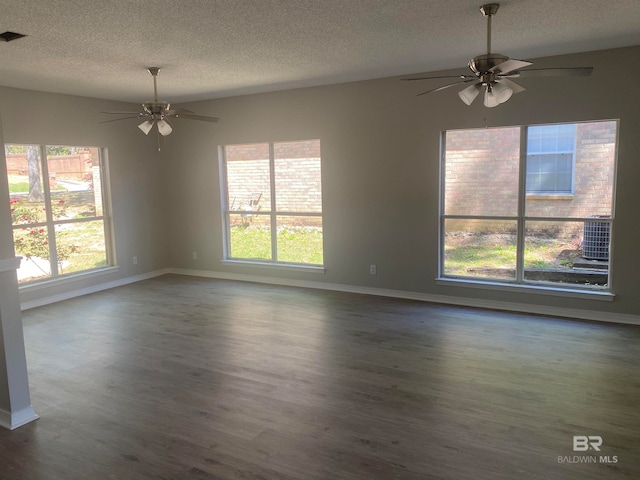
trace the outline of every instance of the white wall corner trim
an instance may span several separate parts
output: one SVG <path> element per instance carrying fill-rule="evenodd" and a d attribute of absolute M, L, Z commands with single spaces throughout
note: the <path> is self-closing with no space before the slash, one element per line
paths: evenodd
<path fill-rule="evenodd" d="M 162 269 L 142 274 L 124 278 L 87 287 L 70 291 L 55 295 L 21 303 L 21 309 L 22 311 L 50 304 L 69 299 L 129 284 L 156 277 L 170 273 L 173 273 L 168 269 Z"/>
<path fill-rule="evenodd" d="M 636 315 L 613 313 L 581 309 L 575 309 L 549 306 L 540 304 L 527 304 L 497 301 L 442 295 L 427 294 L 418 292 L 414 292 L 339 284 L 334 284 L 312 281 L 303 281 L 263 276 L 174 268 L 170 268 L 167 273 L 230 280 L 298 287 L 337 291 L 405 299 L 443 304 L 517 312 L 604 322 L 636 325 L 640 325 L 640 316 Z"/>
<path fill-rule="evenodd" d="M 17 412 L 13 413 L 8 412 L 4 409 L 0 409 L 0 426 L 10 430 L 13 430 L 38 419 L 40 417 L 35 412 L 34 408 L 31 405 Z"/>
<path fill-rule="evenodd" d="M 16 270 L 19 268 L 21 261 L 22 257 L 12 257 L 14 258 L 0 259 L 0 272 L 8 271 L 12 270 Z"/>

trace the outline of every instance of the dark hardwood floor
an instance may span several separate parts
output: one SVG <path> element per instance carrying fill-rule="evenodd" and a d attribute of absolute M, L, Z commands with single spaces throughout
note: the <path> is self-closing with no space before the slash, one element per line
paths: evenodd
<path fill-rule="evenodd" d="M 42 419 L 11 432 L 0 429 L 0 479 L 60 480 L 87 479 L 363 480 L 420 479 L 640 479 L 640 328 L 461 308 L 369 296 L 175 276 L 166 276 L 24 312 L 25 336 L 33 404 Z M 602 436 L 601 451 L 573 451 L 573 435 Z"/>

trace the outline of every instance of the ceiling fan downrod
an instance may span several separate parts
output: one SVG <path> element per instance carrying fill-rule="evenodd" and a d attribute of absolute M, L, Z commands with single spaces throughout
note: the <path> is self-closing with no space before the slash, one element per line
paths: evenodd
<path fill-rule="evenodd" d="M 159 67 L 148 67 L 148 71 L 153 78 L 154 90 L 154 102 L 158 102 L 157 81 L 157 76 L 160 69 Z"/>
<path fill-rule="evenodd" d="M 483 16 L 487 17 L 487 54 L 491 54 L 491 37 L 492 17 L 498 10 L 500 5 L 497 3 L 490 3 L 492 4 L 487 4 L 480 7 L 480 10 Z"/>

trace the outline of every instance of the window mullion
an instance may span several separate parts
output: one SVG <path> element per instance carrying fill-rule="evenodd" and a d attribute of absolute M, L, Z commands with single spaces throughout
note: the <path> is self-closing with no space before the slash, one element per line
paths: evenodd
<path fill-rule="evenodd" d="M 269 143 L 269 162 L 270 178 L 271 212 L 270 221 L 271 239 L 272 261 L 276 262 L 278 261 L 277 240 L 277 229 L 276 206 L 276 197 L 275 174 L 275 151 L 273 143 Z"/>
<path fill-rule="evenodd" d="M 231 224 L 230 215 L 231 213 L 228 199 L 229 193 L 226 152 L 226 149 L 223 145 L 218 151 L 221 158 L 219 174 L 221 180 L 221 190 L 222 194 L 221 197 L 222 211 L 224 212 L 222 220 L 223 224 L 223 233 L 224 231 L 223 244 L 224 254 L 225 258 L 231 258 L 231 241 L 230 234 Z"/>
<path fill-rule="evenodd" d="M 524 260 L 525 238 L 525 224 L 526 194 L 526 177 L 527 155 L 527 127 L 523 125 L 520 129 L 520 144 L 518 192 L 517 221 L 516 256 L 516 283 L 524 283 Z"/>
<path fill-rule="evenodd" d="M 440 182 L 439 189 L 440 193 L 439 200 L 439 225 L 438 248 L 439 255 L 438 270 L 438 277 L 443 277 L 445 270 L 444 266 L 445 258 L 445 199 L 446 177 L 446 132 L 441 132 L 441 140 L 439 170 L 439 176 Z"/>
<path fill-rule="evenodd" d="M 46 146 L 42 145 L 39 146 L 42 171 L 43 176 L 42 180 L 44 192 L 45 214 L 47 229 L 47 233 L 49 245 L 49 259 L 51 276 L 54 277 L 58 275 L 58 259 L 56 246 L 55 227 L 53 221 L 53 214 L 49 176 L 48 162 L 46 150 Z"/>
<path fill-rule="evenodd" d="M 107 156 L 104 148 L 100 148 L 97 153 L 99 163 L 98 168 L 100 188 L 100 200 L 102 208 L 102 215 L 98 216 L 96 210 L 96 216 L 95 220 L 102 220 L 105 248 L 105 256 L 107 265 L 113 265 L 115 258 L 115 253 L 113 249 L 114 241 L 113 242 L 110 205 L 107 197 L 104 185 L 108 184 Z M 93 188 L 95 192 L 95 179 L 93 179 L 93 161 L 92 164 L 92 174 Z"/>

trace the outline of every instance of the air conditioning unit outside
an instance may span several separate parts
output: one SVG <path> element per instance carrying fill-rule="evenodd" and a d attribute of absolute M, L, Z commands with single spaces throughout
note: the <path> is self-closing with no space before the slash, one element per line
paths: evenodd
<path fill-rule="evenodd" d="M 587 259 L 598 260 L 609 260 L 610 228 L 610 221 L 590 220 L 584 222 L 583 243 L 583 251 L 582 256 Z M 587 218 L 600 219 L 609 219 L 611 216 L 592 216 Z"/>

